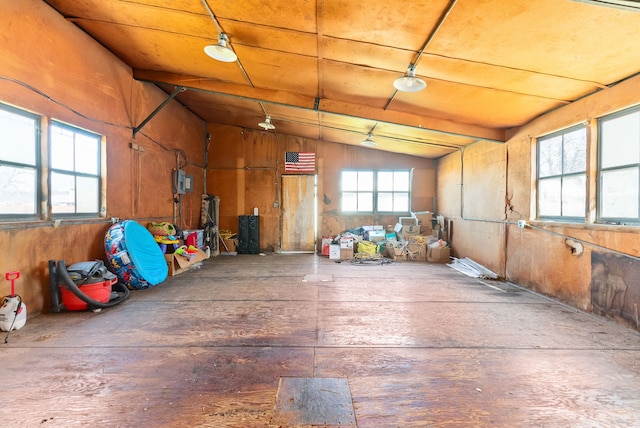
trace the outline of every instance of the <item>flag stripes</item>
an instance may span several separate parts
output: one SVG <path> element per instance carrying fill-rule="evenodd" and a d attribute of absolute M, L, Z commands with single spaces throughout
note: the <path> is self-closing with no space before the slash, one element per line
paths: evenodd
<path fill-rule="evenodd" d="M 316 168 L 315 161 L 315 153 L 293 152 L 285 152 L 285 172 L 308 172 L 315 173 Z"/>

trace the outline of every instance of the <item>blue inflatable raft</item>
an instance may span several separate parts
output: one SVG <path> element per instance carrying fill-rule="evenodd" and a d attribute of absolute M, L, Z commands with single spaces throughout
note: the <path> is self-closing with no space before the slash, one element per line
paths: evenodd
<path fill-rule="evenodd" d="M 145 289 L 156 285 L 162 282 L 167 278 L 168 270 L 164 255 L 150 232 L 134 220 L 126 220 L 115 224 L 110 227 L 105 236 L 105 250 L 107 259 L 121 283 L 132 289 Z"/>

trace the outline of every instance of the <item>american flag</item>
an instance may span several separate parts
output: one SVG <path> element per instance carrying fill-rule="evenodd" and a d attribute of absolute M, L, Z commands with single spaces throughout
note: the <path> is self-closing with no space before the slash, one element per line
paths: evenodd
<path fill-rule="evenodd" d="M 315 173 L 315 153 L 291 152 L 285 152 L 285 172 L 307 172 Z"/>

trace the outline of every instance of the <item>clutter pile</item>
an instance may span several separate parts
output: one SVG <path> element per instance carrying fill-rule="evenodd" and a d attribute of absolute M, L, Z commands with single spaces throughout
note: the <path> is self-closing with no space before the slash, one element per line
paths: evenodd
<path fill-rule="evenodd" d="M 450 259 L 450 247 L 447 241 L 448 231 L 443 217 L 438 215 L 434 222 L 432 212 L 417 212 L 408 217 L 400 217 L 395 225 L 389 225 L 385 228 L 381 225 L 364 226 L 344 232 L 334 237 L 326 236 L 322 238 L 321 254 L 332 260 L 378 260 L 382 258 L 398 261 L 416 261 L 442 263 L 448 263 Z"/>
<path fill-rule="evenodd" d="M 159 244 L 163 254 L 169 254 L 174 253 L 178 249 L 179 240 L 177 237 L 177 229 L 173 224 L 166 222 L 155 223 L 157 222 L 152 222 L 147 225 L 147 228 L 154 237 L 155 241 Z"/>
<path fill-rule="evenodd" d="M 219 230 L 219 236 L 221 241 L 223 245 L 223 251 L 221 251 L 220 255 L 238 255 L 236 250 L 238 243 L 237 234 L 228 230 Z"/>
<path fill-rule="evenodd" d="M 167 222 L 162 222 L 158 223 L 152 222 L 147 225 L 147 228 L 151 233 L 165 256 L 170 276 L 176 275 L 190 269 L 201 265 L 202 260 L 209 258 L 210 254 L 210 248 L 204 245 L 204 230 L 181 230 L 176 226 Z"/>

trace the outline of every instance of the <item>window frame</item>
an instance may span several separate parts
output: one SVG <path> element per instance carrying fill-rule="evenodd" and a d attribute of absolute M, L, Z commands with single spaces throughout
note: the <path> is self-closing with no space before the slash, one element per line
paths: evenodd
<path fill-rule="evenodd" d="M 34 124 L 33 133 L 34 131 L 34 152 L 34 165 L 32 165 L 0 159 L 0 165 L 6 165 L 19 168 L 32 169 L 35 173 L 34 187 L 35 205 L 33 213 L 17 213 L 17 212 L 2 214 L 0 212 L 0 222 L 11 221 L 28 221 L 37 220 L 42 218 L 42 204 L 43 196 L 41 183 L 43 171 L 41 158 L 42 142 L 42 133 L 41 116 L 31 112 L 2 103 L 0 103 L 0 109 L 11 113 L 17 115 L 33 120 Z"/>
<path fill-rule="evenodd" d="M 78 220 L 83 221 L 104 220 L 107 212 L 106 205 L 106 137 L 98 133 L 60 120 L 52 119 L 45 115 L 32 112 L 16 106 L 0 103 L 0 109 L 28 118 L 34 122 L 35 165 L 31 165 L 0 159 L 0 165 L 20 166 L 25 165 L 35 171 L 34 189 L 35 197 L 35 213 L 21 214 L 16 212 L 0 214 L 0 227 L 4 225 L 19 224 L 29 222 L 47 222 L 53 220 Z M 78 171 L 74 164 L 73 171 L 53 168 L 52 151 L 52 134 L 55 126 L 72 132 L 74 140 L 78 135 L 95 139 L 96 172 L 88 172 Z M 62 172 L 73 176 L 76 190 L 74 196 L 73 212 L 53 212 L 52 199 L 52 174 Z M 77 190 L 77 177 L 84 178 L 89 178 L 97 180 L 96 196 L 97 202 L 96 211 L 84 212 L 78 212 L 78 199 L 76 194 L 82 190 Z M 74 159 L 76 155 L 74 150 Z"/>
<path fill-rule="evenodd" d="M 49 145 L 48 149 L 49 157 L 48 161 L 49 177 L 49 186 L 51 206 L 51 216 L 53 219 L 66 218 L 99 218 L 103 204 L 102 185 L 102 139 L 100 135 L 73 125 L 56 120 L 52 120 L 49 126 Z M 78 171 L 74 161 L 74 167 L 73 171 L 59 168 L 54 168 L 52 159 L 53 153 L 53 140 L 52 135 L 55 126 L 56 127 L 72 132 L 74 139 L 74 156 L 75 154 L 75 139 L 79 135 L 95 139 L 96 143 L 96 173 L 94 174 Z M 53 188 L 52 177 L 53 173 L 68 176 L 72 176 L 74 179 L 76 193 L 74 196 L 74 212 L 54 212 L 53 199 Z M 97 202 L 96 211 L 86 212 L 78 212 L 77 181 L 79 177 L 82 178 L 95 178 L 97 181 Z"/>
<path fill-rule="evenodd" d="M 536 220 L 543 221 L 558 221 L 570 223 L 586 223 L 587 204 L 589 199 L 588 192 L 588 179 L 589 163 L 588 156 L 589 150 L 588 127 L 584 124 L 578 124 L 537 138 L 536 147 Z M 585 162 L 583 171 L 564 173 L 564 136 L 575 132 L 579 130 L 583 130 L 585 135 Z M 584 177 L 584 197 L 583 216 L 562 215 L 563 205 L 563 188 L 565 178 L 580 177 Z M 560 163 L 562 170 L 561 174 L 556 174 L 540 177 L 541 147 L 541 142 L 552 139 L 557 137 L 562 137 L 562 157 Z M 560 215 L 544 215 L 540 213 L 541 205 L 540 182 L 551 180 L 560 178 Z"/>
<path fill-rule="evenodd" d="M 607 167 L 603 167 L 603 155 L 604 145 L 603 132 L 604 128 L 603 123 L 607 121 L 616 119 L 633 114 L 640 113 L 640 106 L 633 106 L 598 118 L 597 125 L 598 145 L 597 150 L 596 193 L 596 223 L 602 224 L 640 226 L 640 157 L 633 163 L 623 164 Z M 602 215 L 604 194 L 603 173 L 614 171 L 619 171 L 631 169 L 632 167 L 638 171 L 638 179 L 636 183 L 636 191 L 638 195 L 637 207 L 636 211 L 637 217 L 633 218 L 627 217 L 606 217 Z M 637 124 L 639 131 L 638 135 L 640 135 L 640 114 L 638 114 L 638 119 Z M 637 142 L 640 146 L 640 138 Z"/>
<path fill-rule="evenodd" d="M 348 168 L 340 170 L 340 208 L 341 214 L 350 215 L 408 215 L 411 211 L 412 185 L 413 179 L 413 169 L 356 169 Z M 343 174 L 346 172 L 364 173 L 371 172 L 373 175 L 373 188 L 371 191 L 367 190 L 343 190 Z M 408 174 L 408 189 L 406 192 L 402 191 L 388 190 L 381 191 L 378 185 L 379 177 L 379 173 L 387 173 L 389 172 L 393 173 L 400 172 Z M 407 211 L 378 211 L 378 195 L 381 193 L 390 193 L 394 194 L 401 193 L 407 195 L 408 207 Z M 372 211 L 356 210 L 345 210 L 343 204 L 343 193 L 366 193 L 371 194 L 372 200 Z"/>

